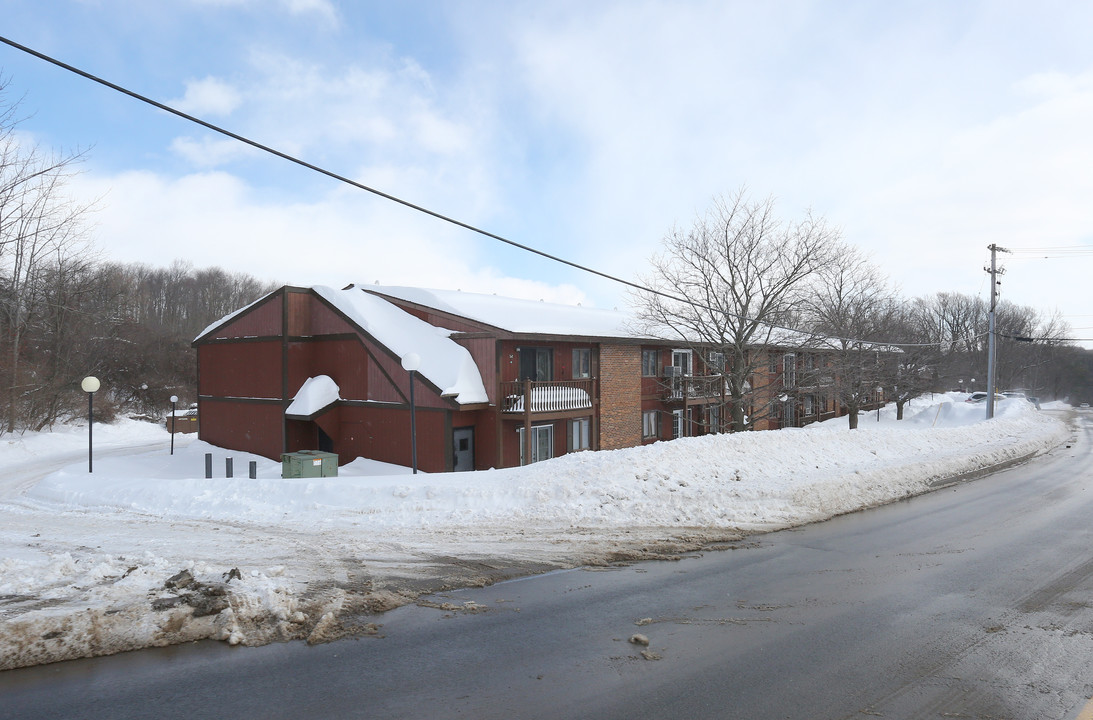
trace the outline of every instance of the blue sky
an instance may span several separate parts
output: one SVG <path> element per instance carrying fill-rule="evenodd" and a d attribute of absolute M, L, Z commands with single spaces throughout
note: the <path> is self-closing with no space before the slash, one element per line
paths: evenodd
<path fill-rule="evenodd" d="M 1020 248 L 1093 245 L 1093 4 L 1069 2 L 853 2 L 339 2 L 335 0 L 180 0 L 166 4 L 129 0 L 0 0 L 0 35 L 342 175 L 518 241 L 628 279 L 640 275 L 672 225 L 687 226 L 714 196 L 746 188 L 756 200 L 772 195 L 782 218 L 795 220 L 810 208 L 867 251 L 907 297 L 948 290 L 985 295 L 989 243 Z M 101 199 L 94 239 L 105 258 L 161 264 L 180 258 L 293 284 L 387 283 L 473 290 L 607 306 L 626 304 L 624 289 L 452 227 L 245 147 L 2 45 L 0 67 L 28 117 L 21 130 L 45 147 L 90 150 L 73 192 Z M 1092 255 L 1066 260 L 1005 259 L 1004 298 L 1067 315 L 1076 328 L 1093 326 Z"/>

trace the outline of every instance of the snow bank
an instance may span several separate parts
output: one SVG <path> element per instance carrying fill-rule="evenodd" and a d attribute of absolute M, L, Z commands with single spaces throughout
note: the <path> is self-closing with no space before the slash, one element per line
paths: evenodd
<path fill-rule="evenodd" d="M 614 451 L 572 454 L 526 467 L 469 473 L 361 476 L 355 466 L 344 467 L 337 478 L 281 479 L 280 464 L 244 453 L 229 453 L 196 441 L 172 457 L 142 456 L 99 460 L 95 476 L 76 466 L 54 473 L 26 493 L 26 499 L 60 507 L 134 512 L 161 517 L 292 525 L 351 523 L 365 531 L 432 528 L 438 532 L 487 526 L 627 528 L 635 526 L 757 528 L 807 522 L 926 490 L 932 481 L 1043 450 L 1063 440 L 1066 427 L 1019 400 L 999 401 L 994 422 L 982 422 L 985 407 L 948 400 L 921 410 L 902 423 L 872 423 L 864 416 L 858 431 L 848 432 L 845 418 L 800 429 L 697 437 Z M 219 457 L 234 454 L 237 469 L 253 459 L 259 463 L 258 479 L 200 476 L 206 451 Z"/>
<path fill-rule="evenodd" d="M 24 472 L 37 467 L 42 478 L 0 484 L 0 588 L 1 668 L 208 637 L 253 644 L 281 639 L 335 637 L 341 616 L 391 607 L 414 597 L 412 590 L 400 595 L 398 578 L 415 578 L 407 587 L 421 589 L 423 577 L 440 578 L 438 558 L 488 555 L 556 567 L 654 538 L 729 536 L 811 522 L 926 491 L 939 481 L 1046 450 L 1070 437 L 1066 425 L 1022 400 L 1001 401 L 993 421 L 984 422 L 985 407 L 961 402 L 963 396 L 940 396 L 913 404 L 905 421 L 894 422 L 894 408 L 863 415 L 859 429 L 849 432 L 845 418 L 800 429 L 687 438 L 617 451 L 578 453 L 522 468 L 427 475 L 361 459 L 342 467 L 337 478 L 281 479 L 279 463 L 182 438 L 173 456 L 166 453 L 166 433 L 158 427 L 159 447 L 146 449 L 149 430 L 131 425 L 95 427 L 96 446 L 105 448 L 91 475 L 74 447 L 86 437 L 78 431 L 0 442 L 0 463 L 22 457 Z M 223 477 L 224 459 L 231 456 L 237 469 L 257 461 L 258 479 Z M 137 449 L 110 455 L 105 446 L 124 436 L 135 439 Z M 204 453 L 213 453 L 219 478 L 204 479 Z M 183 569 L 193 578 L 187 588 L 171 587 L 168 580 Z M 482 578 L 448 577 L 445 583 L 482 582 Z M 59 469 L 52 471 L 55 453 L 46 446 L 61 448 Z"/>

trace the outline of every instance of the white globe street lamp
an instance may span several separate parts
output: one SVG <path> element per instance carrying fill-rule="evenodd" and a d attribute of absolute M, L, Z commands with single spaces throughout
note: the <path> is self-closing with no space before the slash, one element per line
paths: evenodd
<path fill-rule="evenodd" d="M 171 406 L 171 417 L 170 440 L 170 454 L 173 455 L 174 439 L 174 435 L 177 430 L 177 423 L 176 406 L 178 399 L 177 395 L 172 395 L 169 399 Z"/>
<path fill-rule="evenodd" d="M 87 376 L 81 382 L 81 389 L 88 394 L 88 416 L 89 420 L 88 429 L 88 455 L 89 473 L 93 472 L 92 434 L 93 422 L 93 396 L 100 388 L 100 382 L 95 376 Z"/>

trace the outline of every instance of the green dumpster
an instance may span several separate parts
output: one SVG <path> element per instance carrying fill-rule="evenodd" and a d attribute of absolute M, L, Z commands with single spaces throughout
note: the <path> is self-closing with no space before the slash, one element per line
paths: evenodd
<path fill-rule="evenodd" d="M 281 454 L 282 478 L 334 477 L 338 476 L 338 455 L 334 453 L 318 451 L 305 450 Z"/>

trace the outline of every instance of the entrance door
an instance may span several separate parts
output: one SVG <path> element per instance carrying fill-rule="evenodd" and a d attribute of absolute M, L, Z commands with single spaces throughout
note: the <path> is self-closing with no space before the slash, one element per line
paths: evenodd
<path fill-rule="evenodd" d="M 531 455 L 530 462 L 537 462 L 553 458 L 553 425 L 541 425 L 531 427 Z M 524 438 L 524 427 L 517 428 L 520 446 L 520 462 L 521 466 L 528 464 L 528 460 L 526 456 Z"/>
<path fill-rule="evenodd" d="M 334 441 L 323 429 L 316 424 L 318 450 L 322 452 L 334 452 Z"/>
<path fill-rule="evenodd" d="M 453 429 L 453 471 L 469 471 L 474 470 L 474 427 Z"/>

